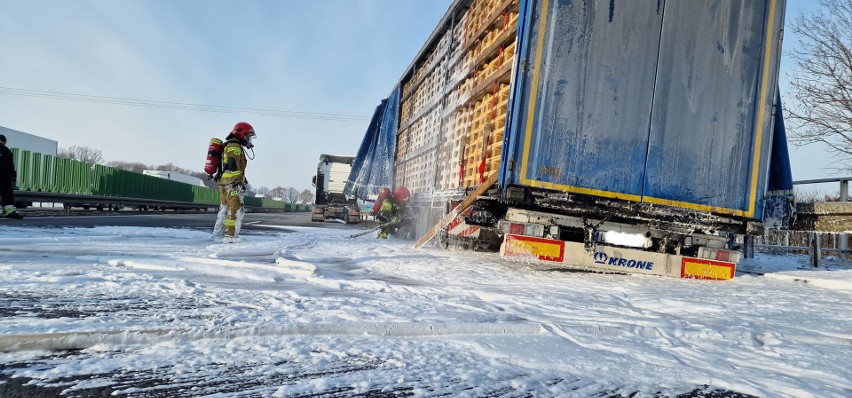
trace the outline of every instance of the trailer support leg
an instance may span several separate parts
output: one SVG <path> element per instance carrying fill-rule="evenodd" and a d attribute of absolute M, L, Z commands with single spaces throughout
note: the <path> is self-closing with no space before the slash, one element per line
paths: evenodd
<path fill-rule="evenodd" d="M 842 259 L 847 259 L 849 255 L 847 252 L 849 247 L 848 246 L 848 236 L 845 234 L 841 234 L 837 236 L 838 242 L 838 247 L 840 250 L 839 257 Z M 848 200 L 849 182 L 848 180 L 842 180 L 840 183 L 840 195 L 839 202 L 845 202 Z"/>
<path fill-rule="evenodd" d="M 753 259 L 754 257 L 755 237 L 752 235 L 745 235 L 743 238 L 743 257 L 746 258 Z"/>
<path fill-rule="evenodd" d="M 821 250 L 820 245 L 820 234 L 815 232 L 811 232 L 808 234 L 809 240 L 809 254 L 810 264 L 814 267 L 818 267 L 820 260 L 820 254 Z"/>

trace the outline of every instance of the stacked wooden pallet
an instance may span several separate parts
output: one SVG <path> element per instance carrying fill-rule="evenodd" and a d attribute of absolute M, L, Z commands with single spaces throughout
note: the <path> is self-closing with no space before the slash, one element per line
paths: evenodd
<path fill-rule="evenodd" d="M 459 10 L 431 49 L 423 53 L 415 63 L 412 71 L 402 81 L 402 99 L 396 168 L 396 185 L 405 185 L 413 192 L 466 188 L 478 185 L 491 174 L 498 172 L 505 126 L 511 69 L 513 65 L 518 15 L 518 0 L 473 0 L 467 9 Z"/>
<path fill-rule="evenodd" d="M 396 184 L 407 185 L 411 191 L 422 191 L 433 184 L 434 153 L 430 158 L 429 148 L 433 148 L 439 141 L 441 121 L 441 105 L 443 101 L 443 90 L 446 80 L 447 56 L 452 38 L 452 32 L 447 32 L 439 39 L 437 44 L 422 57 L 422 61 L 418 62 L 410 76 L 402 83 L 403 91 L 400 114 L 400 128 L 397 139 L 397 158 L 395 175 L 404 181 Z"/>

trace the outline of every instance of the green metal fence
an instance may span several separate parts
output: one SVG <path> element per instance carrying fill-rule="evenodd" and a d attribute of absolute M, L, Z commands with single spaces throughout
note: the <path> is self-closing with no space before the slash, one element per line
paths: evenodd
<path fill-rule="evenodd" d="M 101 165 L 87 163 L 11 148 L 18 174 L 17 189 L 21 191 L 44 192 L 73 195 L 92 195 L 134 199 L 148 199 L 206 205 L 219 205 L 219 189 L 197 186 Z M 245 206 L 274 210 L 295 211 L 310 211 L 310 205 L 295 205 L 262 198 L 245 197 Z"/>

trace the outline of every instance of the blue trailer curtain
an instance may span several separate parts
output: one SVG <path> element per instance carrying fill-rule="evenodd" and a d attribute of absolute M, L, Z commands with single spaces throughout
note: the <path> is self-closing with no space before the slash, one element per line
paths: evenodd
<path fill-rule="evenodd" d="M 776 97 L 776 109 L 774 117 L 774 125 L 770 167 L 767 191 L 771 194 L 776 193 L 792 193 L 793 187 L 793 181 L 789 157 L 787 142 L 780 91 L 779 91 Z"/>
<path fill-rule="evenodd" d="M 753 219 L 761 218 L 768 163 L 771 104 L 774 99 L 783 1 L 772 0 L 668 1 L 646 0 L 618 1 L 529 0 L 524 2 L 518 58 L 530 64 L 516 69 L 513 113 L 504 158 L 510 160 L 501 176 L 500 186 L 515 185 L 732 215 Z"/>
<path fill-rule="evenodd" d="M 394 166 L 400 97 L 400 90 L 398 85 L 388 98 L 383 100 L 375 111 L 355 159 L 344 191 L 345 195 L 353 195 L 359 198 L 364 199 L 376 196 L 382 187 L 392 187 L 394 172 Z"/>
<path fill-rule="evenodd" d="M 795 219 L 796 215 L 793 188 L 793 182 L 786 136 L 781 98 L 779 90 L 776 100 L 771 156 L 766 197 L 764 207 L 764 227 L 772 229 L 784 229 L 789 227 Z"/>

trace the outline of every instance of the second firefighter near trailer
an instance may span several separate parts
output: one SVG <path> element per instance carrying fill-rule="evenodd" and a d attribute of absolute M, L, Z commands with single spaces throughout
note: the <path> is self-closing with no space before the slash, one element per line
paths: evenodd
<path fill-rule="evenodd" d="M 397 236 L 398 235 L 408 235 L 410 221 L 408 216 L 407 207 L 407 202 L 411 194 L 405 186 L 398 186 L 392 194 L 389 188 L 383 188 L 374 204 L 373 212 L 377 220 L 383 224 L 376 238 L 387 239 L 389 235 Z"/>
<path fill-rule="evenodd" d="M 256 137 L 255 131 L 251 125 L 245 122 L 241 122 L 236 124 L 226 138 L 222 151 L 221 160 L 221 176 L 218 181 L 220 196 L 220 207 L 216 223 L 214 227 L 214 238 L 222 237 L 223 242 L 229 243 L 238 241 L 242 222 L 245 211 L 243 199 L 246 189 L 247 180 L 245 173 L 248 160 L 245 150 L 253 148 L 252 140 Z"/>

